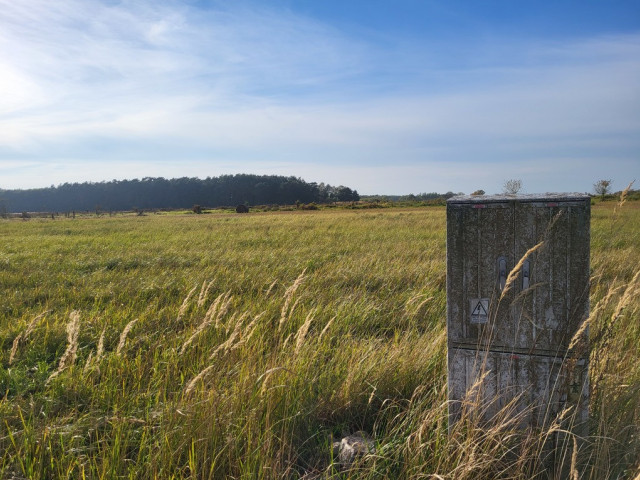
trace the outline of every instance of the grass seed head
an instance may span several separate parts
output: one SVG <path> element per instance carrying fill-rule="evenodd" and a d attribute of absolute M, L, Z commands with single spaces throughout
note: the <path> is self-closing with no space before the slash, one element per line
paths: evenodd
<path fill-rule="evenodd" d="M 106 328 L 103 328 L 103 329 L 100 336 L 97 348 L 96 358 L 96 362 L 100 361 L 104 353 L 104 346 L 105 332 Z"/>
<path fill-rule="evenodd" d="M 120 355 L 125 345 L 127 337 L 130 331 L 138 320 L 139 319 L 135 319 L 131 321 L 125 326 L 125 327 L 120 336 L 119 342 L 116 351 L 116 355 Z"/>
<path fill-rule="evenodd" d="M 628 185 L 621 193 L 619 202 L 618 203 L 614 209 L 614 217 L 617 215 L 624 205 L 626 203 L 628 194 L 631 189 L 632 185 L 634 184 L 635 180 L 632 180 Z"/>
<path fill-rule="evenodd" d="M 213 280 L 208 283 L 204 281 L 200 292 L 197 304 L 198 307 L 201 307 L 205 303 L 208 296 L 210 290 L 213 285 Z"/>
<path fill-rule="evenodd" d="M 55 377 L 68 367 L 74 364 L 77 356 L 78 341 L 80 322 L 80 317 L 79 312 L 74 310 L 70 314 L 70 320 L 66 326 L 67 336 L 67 347 L 64 353 L 60 359 L 58 369 L 49 377 L 48 381 Z"/>
<path fill-rule="evenodd" d="M 12 346 L 8 363 L 12 365 L 18 350 L 20 344 L 25 342 L 36 327 L 38 323 L 49 311 L 45 311 L 33 318 L 23 333 L 20 333 L 14 340 Z"/>
<path fill-rule="evenodd" d="M 226 313 L 232 300 L 231 292 L 226 292 L 228 293 L 219 295 L 209 308 L 203 320 L 193 333 L 183 344 L 179 353 L 183 354 L 189 345 L 209 326 L 215 323 L 216 327 L 219 327 L 221 319 Z"/>
<path fill-rule="evenodd" d="M 303 282 L 305 278 L 306 267 L 302 272 L 296 279 L 292 285 L 286 290 L 284 298 L 285 300 L 281 312 L 281 317 L 279 323 L 279 330 L 285 322 L 291 315 L 297 304 L 297 300 L 289 310 L 289 306 L 294 295 L 296 291 Z"/>
<path fill-rule="evenodd" d="M 215 365 L 212 364 L 205 368 L 195 377 L 188 383 L 185 389 L 185 395 L 189 395 L 194 390 L 197 383 L 201 380 L 213 369 Z"/>
<path fill-rule="evenodd" d="M 529 257 L 533 253 L 539 249 L 544 245 L 544 240 L 527 250 L 527 251 L 522 257 L 519 261 L 509 273 L 506 280 L 504 288 L 500 296 L 501 301 L 508 292 L 509 292 L 525 262 Z"/>
<path fill-rule="evenodd" d="M 297 356 L 304 343 L 305 338 L 310 326 L 313 319 L 313 315 L 316 313 L 316 309 L 312 309 L 307 316 L 304 322 L 298 331 L 296 335 L 296 344 L 294 354 Z"/>
<path fill-rule="evenodd" d="M 319 343 L 325 334 L 329 329 L 333 323 L 337 316 L 333 316 L 327 323 L 323 329 L 318 337 L 318 341 Z"/>
<path fill-rule="evenodd" d="M 177 318 L 177 321 L 181 320 L 184 315 L 186 312 L 189 306 L 191 298 L 197 288 L 196 284 L 189 292 L 183 301 L 183 302 L 179 310 Z"/>

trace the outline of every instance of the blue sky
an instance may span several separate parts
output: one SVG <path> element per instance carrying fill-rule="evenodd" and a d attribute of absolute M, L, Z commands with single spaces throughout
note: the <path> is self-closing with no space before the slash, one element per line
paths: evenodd
<path fill-rule="evenodd" d="M 596 180 L 613 178 L 615 190 L 640 177 L 640 3 L 636 1 L 557 1 L 302 0 L 228 1 L 0 0 L 0 188 L 32 188 L 69 182 L 148 177 L 213 176 L 232 173 L 295 175 L 311 181 L 348 185 L 363 194 L 400 194 L 439 191 L 470 192 L 479 188 L 498 193 L 506 179 L 521 178 L 526 192 L 591 191 Z"/>

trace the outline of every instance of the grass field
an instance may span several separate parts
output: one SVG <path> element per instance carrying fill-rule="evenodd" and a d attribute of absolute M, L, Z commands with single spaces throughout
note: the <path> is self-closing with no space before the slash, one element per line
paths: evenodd
<path fill-rule="evenodd" d="M 262 479 L 297 478 L 317 472 L 325 478 L 442 478 L 453 479 L 532 478 L 541 468 L 535 449 L 547 432 L 515 433 L 508 427 L 485 430 L 467 421 L 447 435 L 445 304 L 445 211 L 443 207 L 358 211 L 344 210 L 248 214 L 162 215 L 13 220 L 0 222 L 0 478 Z M 591 375 L 591 436 L 582 443 L 580 467 L 571 478 L 600 479 L 637 478 L 640 459 L 640 202 L 629 202 L 614 211 L 614 201 L 594 205 L 592 212 Z M 348 473 L 331 466 L 331 439 L 361 430 L 375 437 L 376 450 Z"/>

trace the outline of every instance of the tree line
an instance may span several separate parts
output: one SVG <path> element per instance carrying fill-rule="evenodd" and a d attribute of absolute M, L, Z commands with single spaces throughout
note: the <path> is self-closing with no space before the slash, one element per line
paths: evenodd
<path fill-rule="evenodd" d="M 299 203 L 318 203 L 356 201 L 360 198 L 357 191 L 343 185 L 336 187 L 322 183 L 309 183 L 300 178 L 289 176 L 238 174 L 204 178 L 181 178 L 167 179 L 160 177 L 147 177 L 140 179 L 99 182 L 69 183 L 44 188 L 21 190 L 0 190 L 0 210 L 7 212 L 27 212 L 44 211 L 53 212 L 97 210 L 109 211 L 192 208 L 195 204 L 208 207 L 234 206 L 239 204 L 258 205 L 283 205 Z"/>

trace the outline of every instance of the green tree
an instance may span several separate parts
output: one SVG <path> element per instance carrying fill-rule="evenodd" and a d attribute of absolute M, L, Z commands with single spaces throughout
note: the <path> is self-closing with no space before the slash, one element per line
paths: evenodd
<path fill-rule="evenodd" d="M 594 183 L 593 187 L 596 194 L 601 196 L 601 199 L 604 200 L 606 195 L 610 192 L 612 183 L 612 179 L 602 179 Z"/>

